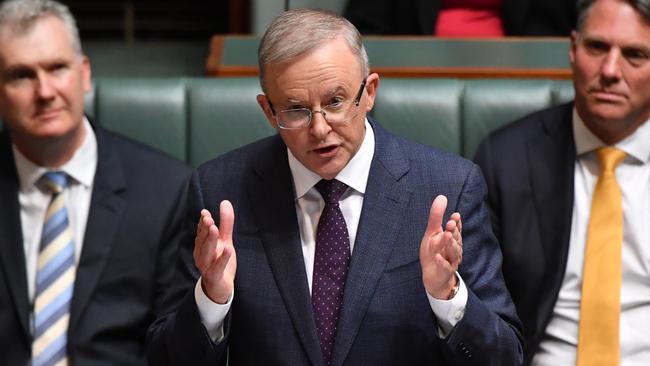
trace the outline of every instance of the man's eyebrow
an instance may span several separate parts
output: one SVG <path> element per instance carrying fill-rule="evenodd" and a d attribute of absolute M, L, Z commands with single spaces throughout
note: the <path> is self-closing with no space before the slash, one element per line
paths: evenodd
<path fill-rule="evenodd" d="M 621 49 L 624 50 L 641 50 L 645 52 L 649 52 L 650 54 L 650 46 L 645 44 L 634 42 L 636 43 L 633 43 L 621 45 Z"/>
<path fill-rule="evenodd" d="M 346 87 L 345 89 L 342 85 L 338 85 L 338 86 L 332 88 L 327 91 L 326 91 L 325 95 L 329 96 L 332 95 L 340 93 L 342 91 L 346 91 Z"/>
<path fill-rule="evenodd" d="M 22 64 L 13 64 L 15 65 L 10 65 L 1 70 L 0 74 L 4 75 L 8 75 L 20 72 L 28 72 L 32 70 L 32 68 L 26 65 Z"/>
<path fill-rule="evenodd" d="M 302 104 L 306 102 L 303 100 L 291 97 L 289 97 L 285 99 L 285 102 L 291 104 Z"/>

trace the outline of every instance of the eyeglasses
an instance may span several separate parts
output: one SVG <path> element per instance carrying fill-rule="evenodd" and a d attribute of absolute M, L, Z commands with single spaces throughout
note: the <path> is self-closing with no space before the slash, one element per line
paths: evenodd
<path fill-rule="evenodd" d="M 269 99 L 269 106 L 276 119 L 279 128 L 290 130 L 302 129 L 308 127 L 311 123 L 313 114 L 320 113 L 327 122 L 331 124 L 338 124 L 346 122 L 355 117 L 356 109 L 351 106 L 358 107 L 366 84 L 365 77 L 354 100 L 346 100 L 336 101 L 318 110 L 311 110 L 307 108 L 296 108 L 281 110 L 277 113 Z"/>

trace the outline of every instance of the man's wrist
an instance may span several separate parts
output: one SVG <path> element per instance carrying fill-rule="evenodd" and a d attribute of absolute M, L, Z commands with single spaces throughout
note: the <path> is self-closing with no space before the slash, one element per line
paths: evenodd
<path fill-rule="evenodd" d="M 454 298 L 457 294 L 459 290 L 460 286 L 460 282 L 455 274 L 454 275 L 454 280 L 455 284 L 453 285 L 451 290 L 447 298 L 447 300 L 450 300 Z"/>
<path fill-rule="evenodd" d="M 223 305 L 227 304 L 230 298 L 232 291 L 227 295 L 227 297 L 222 296 L 216 297 L 210 296 L 212 295 L 208 293 L 204 277 L 201 277 L 200 282 L 201 288 L 206 297 L 216 304 Z"/>

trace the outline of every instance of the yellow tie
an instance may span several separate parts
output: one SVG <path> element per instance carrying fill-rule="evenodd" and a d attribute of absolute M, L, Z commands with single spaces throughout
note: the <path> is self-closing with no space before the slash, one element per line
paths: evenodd
<path fill-rule="evenodd" d="M 601 171 L 593 195 L 586 244 L 580 312 L 577 366 L 593 366 L 598 365 L 615 366 L 620 364 L 619 329 L 622 258 L 621 252 L 623 236 L 622 196 L 615 174 L 616 167 L 626 157 L 626 153 L 612 147 L 606 147 L 596 150 L 601 166 Z"/>

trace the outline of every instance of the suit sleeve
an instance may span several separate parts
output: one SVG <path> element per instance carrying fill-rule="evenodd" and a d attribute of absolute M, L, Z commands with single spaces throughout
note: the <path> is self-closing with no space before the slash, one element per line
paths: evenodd
<path fill-rule="evenodd" d="M 501 271 L 502 256 L 498 243 L 491 230 L 489 217 L 485 202 L 486 191 L 483 178 L 477 166 L 473 165 L 458 199 L 456 210 L 460 212 L 463 220 L 463 242 L 464 248 L 463 259 L 459 271 L 468 288 L 468 300 L 463 319 L 456 326 L 447 338 L 448 346 L 446 357 L 454 364 L 503 365 L 520 365 L 523 360 L 521 326 L 514 305 L 506 288 Z"/>
<path fill-rule="evenodd" d="M 499 216 L 501 198 L 500 197 L 501 192 L 500 191 L 497 178 L 497 168 L 494 164 L 494 156 L 491 148 L 494 144 L 489 136 L 478 147 L 474 160 L 481 170 L 484 175 L 487 186 L 487 192 L 489 192 L 487 197 L 488 209 L 490 216 L 493 231 L 498 241 L 502 243 L 502 238 L 500 222 L 500 214 Z"/>
<path fill-rule="evenodd" d="M 194 287 L 199 277 L 199 273 L 194 263 L 193 256 L 194 240 L 196 233 L 196 227 L 201 210 L 204 206 L 198 175 L 194 173 L 189 186 L 187 197 L 187 212 L 181 232 L 180 245 L 174 277 L 172 290 L 166 298 L 162 314 L 152 325 L 149 329 L 147 337 L 147 350 L 150 365 L 226 365 L 226 353 L 229 330 L 229 317 L 226 318 L 224 325 L 224 339 L 218 343 L 213 342 L 201 321 L 194 295 Z"/>

